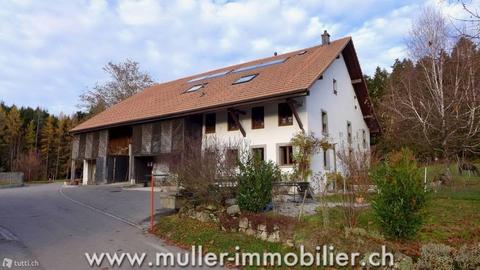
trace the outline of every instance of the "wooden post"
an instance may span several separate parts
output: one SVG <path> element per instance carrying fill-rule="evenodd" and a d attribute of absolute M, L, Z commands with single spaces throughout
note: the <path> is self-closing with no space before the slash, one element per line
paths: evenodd
<path fill-rule="evenodd" d="M 295 106 L 299 105 L 297 101 L 292 99 L 287 99 L 287 103 L 289 106 L 296 120 L 299 127 L 302 131 L 303 132 L 305 132 L 303 125 L 303 124 L 299 115 L 296 109 L 297 107 Z"/>
<path fill-rule="evenodd" d="M 151 185 L 150 208 L 150 232 L 153 233 L 154 231 L 154 180 L 153 173 L 152 171 L 151 180 Z"/>
<path fill-rule="evenodd" d="M 76 163 L 74 159 L 72 159 L 71 162 L 70 177 L 71 183 L 74 183 L 75 179 L 76 165 Z"/>
<path fill-rule="evenodd" d="M 135 178 L 134 165 L 134 160 L 132 148 L 132 144 L 129 144 L 128 147 L 129 160 L 128 169 L 128 177 L 127 175 L 129 182 L 130 180 L 130 184 L 136 184 Z"/>
<path fill-rule="evenodd" d="M 427 167 L 425 167 L 424 174 L 424 191 L 427 192 Z"/>
<path fill-rule="evenodd" d="M 241 133 L 243 136 L 244 137 L 246 137 L 246 132 L 242 125 L 241 124 L 239 119 L 238 112 L 232 109 L 229 109 L 228 112 L 229 114 L 232 118 L 236 124 L 239 128 Z"/>

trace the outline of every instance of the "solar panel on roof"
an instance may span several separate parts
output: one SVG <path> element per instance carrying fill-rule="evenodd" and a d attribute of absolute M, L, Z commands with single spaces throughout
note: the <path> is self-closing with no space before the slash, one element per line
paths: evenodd
<path fill-rule="evenodd" d="M 243 67 L 233 70 L 234 73 L 239 72 L 251 70 L 259 68 L 268 66 L 282 63 L 286 61 L 288 59 L 286 58 L 281 58 L 283 59 L 278 59 L 262 63 L 254 65 Z"/>
<path fill-rule="evenodd" d="M 227 71 L 222 71 L 217 73 L 206 75 L 200 77 L 194 78 L 188 81 L 189 82 L 201 81 L 200 80 L 215 78 L 218 77 L 225 75 L 231 71 L 232 70 L 225 70 Z"/>

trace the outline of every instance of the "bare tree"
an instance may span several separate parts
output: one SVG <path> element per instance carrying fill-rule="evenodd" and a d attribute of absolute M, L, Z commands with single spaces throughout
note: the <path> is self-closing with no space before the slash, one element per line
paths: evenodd
<path fill-rule="evenodd" d="M 392 122 L 401 123 L 405 128 L 400 133 L 411 137 L 428 146 L 443 157 L 447 159 L 462 152 L 478 152 L 480 144 L 480 90 L 478 81 L 480 61 L 478 50 L 473 42 L 464 38 L 452 40 L 449 27 L 444 16 L 436 10 L 427 7 L 414 23 L 407 44 L 413 60 L 412 65 L 405 65 L 397 74 L 393 74 L 390 83 L 390 92 L 387 98 L 386 106 L 391 114 Z"/>
<path fill-rule="evenodd" d="M 457 0 L 462 6 L 468 17 L 464 19 L 458 19 L 456 20 L 461 21 L 468 25 L 462 29 L 458 29 L 462 36 L 476 40 L 480 43 L 480 10 L 472 5 L 472 0 Z"/>
<path fill-rule="evenodd" d="M 232 196 L 232 190 L 238 171 L 238 162 L 246 158 L 249 154 L 249 149 L 245 141 L 241 140 L 221 140 L 216 137 L 212 136 L 205 139 L 201 150 L 196 147 L 193 143 L 189 142 L 185 143 L 185 148 L 182 154 L 181 160 L 177 164 L 182 164 L 173 168 L 172 172 L 181 188 L 184 195 L 189 198 L 191 203 L 196 204 L 203 204 L 208 203 L 223 204 L 225 200 Z"/>
<path fill-rule="evenodd" d="M 154 84 L 154 82 L 149 74 L 140 71 L 139 63 L 128 59 L 125 62 L 116 64 L 117 63 L 109 62 L 103 69 L 111 78 L 111 80 L 102 84 L 97 84 L 90 90 L 88 90 L 80 96 L 81 104 L 78 106 L 85 109 L 92 115 L 96 114 L 106 109 Z"/>
<path fill-rule="evenodd" d="M 369 175 L 372 160 L 370 152 L 360 149 L 353 149 L 350 144 L 348 147 L 343 147 L 337 152 L 337 156 L 340 163 L 341 170 L 343 171 L 342 178 L 344 192 L 342 194 L 342 209 L 344 217 L 345 226 L 351 228 L 355 227 L 358 221 L 358 218 L 362 210 L 361 206 L 368 194 L 371 183 Z"/>

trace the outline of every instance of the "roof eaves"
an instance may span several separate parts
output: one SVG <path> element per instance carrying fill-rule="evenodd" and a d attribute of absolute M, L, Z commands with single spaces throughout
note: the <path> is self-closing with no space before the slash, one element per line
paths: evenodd
<path fill-rule="evenodd" d="M 236 106 L 240 106 L 253 103 L 260 102 L 264 102 L 268 100 L 284 98 L 304 95 L 308 94 L 308 89 L 297 89 L 286 93 L 270 95 L 263 97 L 259 98 L 255 98 L 244 100 L 240 102 L 234 102 L 211 106 L 204 107 L 191 110 L 187 110 L 164 115 L 138 119 L 131 120 L 109 124 L 86 128 L 78 128 L 80 125 L 68 131 L 72 134 L 76 134 L 89 132 L 96 131 L 119 126 L 128 125 L 138 124 L 172 118 L 185 116 L 210 110 L 216 110 L 229 107 Z"/>

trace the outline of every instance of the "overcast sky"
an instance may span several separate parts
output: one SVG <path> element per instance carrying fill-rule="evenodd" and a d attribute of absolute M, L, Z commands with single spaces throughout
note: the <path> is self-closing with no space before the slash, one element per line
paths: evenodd
<path fill-rule="evenodd" d="M 323 30 L 328 29 L 333 39 L 351 35 L 353 39 L 364 74 L 372 74 L 376 66 L 389 68 L 395 59 L 406 56 L 404 41 L 410 27 L 411 20 L 424 6 L 435 5 L 454 18 L 463 13 L 456 1 L 423 0 L 305 0 L 210 1 L 100 0 L 0 0 L 0 100 L 10 105 L 41 107 L 57 114 L 61 112 L 71 113 L 77 110 L 78 95 L 96 83 L 107 79 L 101 68 L 109 61 L 118 62 L 128 58 L 138 61 L 143 70 L 151 74 L 155 81 L 162 82 L 235 63 L 271 55 L 276 51 L 280 53 L 320 44 Z M 479 7 L 480 0 L 473 0 Z"/>

